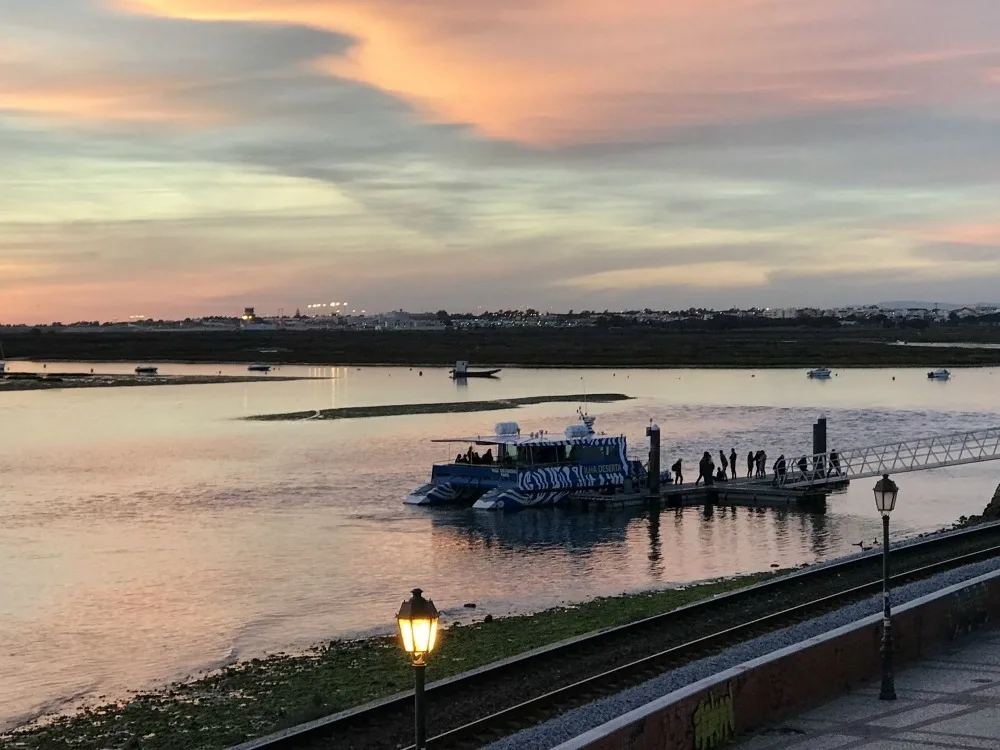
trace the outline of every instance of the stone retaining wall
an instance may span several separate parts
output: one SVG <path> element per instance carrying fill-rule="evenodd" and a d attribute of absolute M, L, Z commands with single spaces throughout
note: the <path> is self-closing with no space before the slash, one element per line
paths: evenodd
<path fill-rule="evenodd" d="M 821 704 L 859 684 L 881 675 L 882 614 L 878 614 L 746 663 L 672 693 L 558 746 L 558 750 L 710 750 L 724 745 L 737 734 L 775 723 Z M 922 658 L 964 633 L 972 631 L 1000 615 L 1000 571 L 959 584 L 900 606 L 892 615 L 895 665 Z"/>

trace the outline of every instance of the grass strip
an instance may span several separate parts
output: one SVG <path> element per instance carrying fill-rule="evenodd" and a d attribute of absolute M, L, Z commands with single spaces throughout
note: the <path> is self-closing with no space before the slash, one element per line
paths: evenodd
<path fill-rule="evenodd" d="M 393 636 L 379 636 L 355 640 L 336 640 L 297 654 L 280 653 L 239 663 L 188 682 L 180 682 L 101 706 L 85 706 L 72 715 L 58 717 L 0 736 L 2 750 L 104 750 L 111 747 L 126 750 L 214 750 L 403 691 L 412 687 L 412 669 Z M 428 680 L 440 679 L 578 635 L 628 623 L 771 578 L 778 572 L 767 572 L 664 590 L 600 598 L 580 604 L 549 609 L 530 615 L 504 617 L 469 625 L 452 625 L 442 635 L 439 648 L 428 661 Z"/>

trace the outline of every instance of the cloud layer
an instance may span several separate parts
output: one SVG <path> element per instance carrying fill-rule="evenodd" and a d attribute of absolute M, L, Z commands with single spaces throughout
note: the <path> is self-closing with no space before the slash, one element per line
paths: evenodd
<path fill-rule="evenodd" d="M 346 293 L 368 309 L 530 305 L 541 308 L 834 303 L 910 297 L 988 298 L 1000 268 L 995 218 L 1000 170 L 1000 5 L 993 0 L 814 0 L 725 0 L 612 3 L 605 0 L 511 0 L 505 3 L 375 0 L 48 0 L 44 3 L 0 0 L 0 282 L 0 322 L 225 312 L 250 304 L 288 309 Z"/>

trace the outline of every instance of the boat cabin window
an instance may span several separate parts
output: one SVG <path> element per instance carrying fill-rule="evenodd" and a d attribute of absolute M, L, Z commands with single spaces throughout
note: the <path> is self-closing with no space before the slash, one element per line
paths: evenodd
<path fill-rule="evenodd" d="M 603 463 L 609 460 L 618 460 L 618 450 L 617 446 L 611 445 L 572 445 L 569 460 L 574 463 Z"/>
<path fill-rule="evenodd" d="M 463 453 L 456 457 L 456 463 L 481 463 L 498 464 L 502 466 L 529 466 L 569 464 L 599 464 L 619 461 L 619 450 L 617 445 L 588 445 L 584 444 L 566 445 L 516 445 L 500 443 L 490 447 L 492 461 L 485 461 L 485 454 L 481 455 L 480 460 L 469 460 L 467 454 Z"/>
<path fill-rule="evenodd" d="M 555 445 L 530 446 L 531 463 L 536 465 L 543 464 L 556 464 L 560 463 L 564 460 L 566 455 L 564 450 L 565 446 Z"/>

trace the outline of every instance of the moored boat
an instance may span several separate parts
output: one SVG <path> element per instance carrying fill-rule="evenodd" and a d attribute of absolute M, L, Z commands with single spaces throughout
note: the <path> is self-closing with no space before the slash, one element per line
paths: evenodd
<path fill-rule="evenodd" d="M 156 375 L 158 372 L 158 368 L 154 366 L 137 366 L 135 369 L 135 373 L 138 375 Z"/>
<path fill-rule="evenodd" d="M 457 361 L 455 366 L 450 372 L 451 377 L 456 380 L 468 378 L 490 378 L 494 377 L 500 372 L 502 368 L 496 368 L 484 370 L 468 370 L 468 361 Z"/>
<path fill-rule="evenodd" d="M 819 367 L 808 371 L 806 377 L 818 379 L 827 379 L 831 377 L 832 371 L 826 367 Z"/>
<path fill-rule="evenodd" d="M 470 447 L 447 462 L 432 466 L 431 481 L 410 493 L 404 503 L 418 505 L 462 504 L 481 509 L 511 509 L 560 504 L 579 494 L 592 495 L 596 493 L 614 494 L 645 482 L 647 473 L 641 461 L 628 459 L 626 437 L 594 433 L 594 418 L 581 413 L 582 423 L 569 425 L 562 434 L 551 434 L 543 431 L 524 434 L 516 422 L 497 423 L 494 435 L 438 439 L 433 442 Z M 482 456 L 477 448 L 485 449 Z"/>
<path fill-rule="evenodd" d="M 272 366 L 267 364 L 250 364 L 247 369 L 252 372 L 269 372 L 272 368 Z"/>
<path fill-rule="evenodd" d="M 951 373 L 947 369 L 941 368 L 936 370 L 928 372 L 926 376 L 930 379 L 939 380 L 947 380 L 951 378 Z"/>

